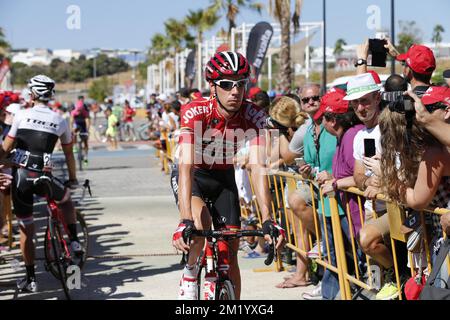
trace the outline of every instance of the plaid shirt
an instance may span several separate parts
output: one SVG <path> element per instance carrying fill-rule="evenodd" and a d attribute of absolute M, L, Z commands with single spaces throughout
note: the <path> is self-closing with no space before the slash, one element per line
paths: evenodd
<path fill-rule="evenodd" d="M 432 203 L 431 202 L 432 207 L 441 208 L 445 208 L 450 209 L 450 177 L 443 177 L 434 197 Z M 433 235 L 437 235 L 442 236 L 443 232 L 442 227 L 440 221 L 440 215 L 434 214 L 427 214 L 427 218 L 431 219 L 432 230 Z"/>

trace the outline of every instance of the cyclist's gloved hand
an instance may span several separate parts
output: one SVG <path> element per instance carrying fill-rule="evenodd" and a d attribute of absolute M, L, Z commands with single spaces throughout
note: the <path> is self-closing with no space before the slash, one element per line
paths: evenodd
<path fill-rule="evenodd" d="M 173 234 L 173 239 L 172 237 L 174 247 L 186 253 L 189 248 L 189 245 L 185 243 L 185 239 L 189 237 L 190 235 L 190 231 L 194 230 L 195 228 L 194 221 L 190 220 L 184 219 L 179 224 L 177 228 Z"/>
<path fill-rule="evenodd" d="M 78 180 L 76 179 L 71 179 L 64 182 L 64 186 L 71 189 L 75 189 L 78 185 Z"/>
<path fill-rule="evenodd" d="M 279 248 L 286 237 L 286 235 L 285 230 L 274 221 L 270 220 L 266 220 L 263 224 L 262 228 L 264 235 L 268 235 L 273 238 L 278 240 L 276 247 Z"/>

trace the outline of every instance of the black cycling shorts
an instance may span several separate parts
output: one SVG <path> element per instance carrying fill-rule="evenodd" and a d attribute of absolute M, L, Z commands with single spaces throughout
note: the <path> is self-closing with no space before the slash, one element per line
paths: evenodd
<path fill-rule="evenodd" d="M 26 219 L 31 217 L 33 213 L 33 200 L 34 194 L 40 196 L 44 196 L 45 192 L 42 187 L 34 186 L 32 179 L 36 179 L 44 175 L 45 175 L 51 178 L 51 198 L 57 201 L 63 200 L 66 190 L 62 182 L 49 173 L 45 173 L 32 171 L 22 168 L 13 168 L 12 199 L 16 216 L 20 219 Z"/>
<path fill-rule="evenodd" d="M 241 223 L 240 219 L 241 213 L 240 209 L 238 191 L 235 180 L 235 173 L 234 168 L 226 170 L 209 170 L 194 168 L 194 178 L 192 184 L 192 196 L 196 196 L 211 204 L 210 214 L 211 214 L 214 227 L 217 230 L 225 228 L 228 229 L 241 229 Z M 179 203 L 178 194 L 179 190 L 178 179 L 179 175 L 177 166 L 174 164 L 171 176 L 171 185 L 177 206 Z"/>
<path fill-rule="evenodd" d="M 74 121 L 74 128 L 76 132 L 87 133 L 88 133 L 87 126 L 87 124 L 85 120 L 81 120 L 83 121 Z M 82 139 L 84 138 L 82 135 Z"/>

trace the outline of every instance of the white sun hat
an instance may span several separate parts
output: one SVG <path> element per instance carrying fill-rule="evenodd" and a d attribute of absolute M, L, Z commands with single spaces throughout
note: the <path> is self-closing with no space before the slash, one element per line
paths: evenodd
<path fill-rule="evenodd" d="M 380 91 L 380 87 L 375 81 L 371 73 L 366 73 L 358 75 L 353 77 L 348 81 L 347 88 L 347 96 L 343 99 L 349 101 L 361 98 L 367 94 L 378 91 Z"/>

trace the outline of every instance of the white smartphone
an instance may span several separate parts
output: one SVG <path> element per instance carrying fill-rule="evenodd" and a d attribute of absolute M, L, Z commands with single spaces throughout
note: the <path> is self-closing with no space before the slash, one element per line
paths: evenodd
<path fill-rule="evenodd" d="M 303 158 L 296 158 L 295 161 L 297 166 L 300 167 L 306 164 L 306 163 Z"/>

